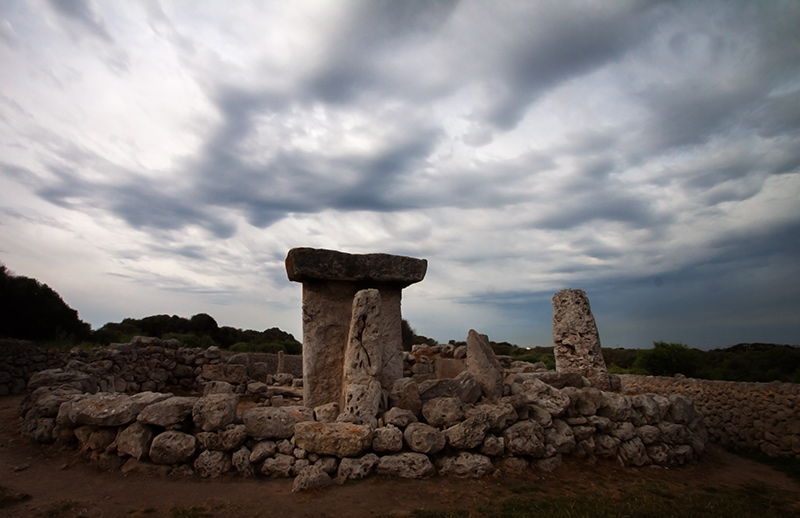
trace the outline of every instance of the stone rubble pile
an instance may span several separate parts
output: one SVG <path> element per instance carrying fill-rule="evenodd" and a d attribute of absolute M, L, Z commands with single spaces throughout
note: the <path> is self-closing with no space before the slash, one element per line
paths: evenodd
<path fill-rule="evenodd" d="M 758 450 L 772 457 L 795 456 L 800 460 L 800 385 L 789 383 L 752 383 L 628 375 L 622 375 L 622 382 L 626 393 L 633 394 L 648 392 L 666 394 L 679 394 L 691 398 L 704 416 L 704 423 L 708 431 L 709 439 L 729 447 Z"/>

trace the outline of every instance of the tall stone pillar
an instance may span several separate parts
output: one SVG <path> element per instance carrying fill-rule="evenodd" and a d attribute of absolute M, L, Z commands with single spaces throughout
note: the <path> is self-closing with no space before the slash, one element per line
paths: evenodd
<path fill-rule="evenodd" d="M 577 372 L 591 381 L 594 386 L 602 390 L 610 390 L 610 381 L 605 361 L 603 357 L 596 323 L 590 308 L 588 297 L 583 290 L 560 290 L 553 297 L 552 302 L 554 310 L 553 324 L 554 353 L 557 372 Z"/>
<path fill-rule="evenodd" d="M 402 376 L 401 293 L 404 288 L 423 279 L 427 269 L 427 260 L 387 254 L 351 254 L 330 250 L 306 248 L 294 248 L 287 253 L 286 266 L 288 279 L 302 283 L 303 313 L 303 354 L 304 404 L 309 408 L 341 400 L 345 349 L 349 334 L 355 294 L 362 289 L 376 289 L 380 292 L 381 313 L 380 336 L 382 364 L 379 379 L 384 390 L 390 390 L 394 381 Z"/>

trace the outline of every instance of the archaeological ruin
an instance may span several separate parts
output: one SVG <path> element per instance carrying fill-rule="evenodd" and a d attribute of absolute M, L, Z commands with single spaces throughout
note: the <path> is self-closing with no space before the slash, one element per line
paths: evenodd
<path fill-rule="evenodd" d="M 0 390 L 7 394 L 28 390 L 20 410 L 20 433 L 34 441 L 71 445 L 103 469 L 185 476 L 293 477 L 297 491 L 377 474 L 408 478 L 439 476 L 469 477 L 556 470 L 565 457 L 612 460 L 627 466 L 676 466 L 701 456 L 709 439 L 742 442 L 773 455 L 800 455 L 800 390 L 789 384 L 748 392 L 747 411 L 737 408 L 730 386 L 722 383 L 609 375 L 603 362 L 597 329 L 585 292 L 565 289 L 554 296 L 553 332 L 557 369 L 495 355 L 486 336 L 469 329 L 465 345 L 419 345 L 403 352 L 400 334 L 402 289 L 425 278 L 427 261 L 385 254 L 358 255 L 298 247 L 286 255 L 287 278 L 302 283 L 303 355 L 298 357 L 183 348 L 177 341 L 143 338 L 90 351 L 73 350 L 63 356 L 23 344 L 1 349 L 0 367 L 10 373 L 0 377 Z M 738 426 L 745 414 L 759 423 L 753 433 Z M 768 398 L 777 405 L 758 405 Z"/>

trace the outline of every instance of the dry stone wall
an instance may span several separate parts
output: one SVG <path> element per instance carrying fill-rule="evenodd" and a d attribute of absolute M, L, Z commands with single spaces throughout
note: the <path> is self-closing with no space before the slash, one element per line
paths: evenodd
<path fill-rule="evenodd" d="M 680 465 L 702 454 L 707 437 L 700 414 L 687 396 L 647 394 L 626 395 L 598 390 L 579 374 L 537 370 L 534 365 L 496 357 L 503 381 L 501 394 L 486 390 L 487 383 L 472 373 L 487 367 L 475 367 L 450 346 L 437 349 L 416 348 L 406 361 L 434 366 L 440 358 L 465 365 L 453 378 L 414 376 L 397 379 L 388 396 L 388 406 L 372 423 L 327 404 L 312 408 L 303 406 L 301 398 L 284 394 L 254 400 L 249 381 L 245 392 L 224 381 L 207 381 L 198 395 L 186 396 L 147 390 L 133 395 L 102 390 L 94 375 L 76 370 L 46 370 L 30 378 L 28 395 L 20 409 L 22 434 L 37 441 L 70 444 L 105 469 L 216 477 L 228 473 L 248 477 L 293 477 L 296 491 L 378 474 L 409 478 L 433 476 L 481 477 L 497 472 L 513 474 L 528 470 L 553 471 L 566 456 L 614 460 L 626 466 Z M 210 361 L 194 367 L 202 370 L 209 365 L 231 366 Z"/>
<path fill-rule="evenodd" d="M 66 363 L 66 358 L 57 351 L 40 348 L 31 342 L 3 338 L 0 342 L 0 396 L 19 394 L 25 392 L 28 381 L 35 373 L 43 370 L 63 367 Z"/>
<path fill-rule="evenodd" d="M 759 450 L 773 457 L 794 455 L 800 460 L 800 385 L 780 382 L 766 383 L 749 383 L 646 376 L 622 375 L 621 380 L 626 394 L 645 393 L 678 394 L 691 398 L 702 415 L 710 440 L 730 447 Z"/>

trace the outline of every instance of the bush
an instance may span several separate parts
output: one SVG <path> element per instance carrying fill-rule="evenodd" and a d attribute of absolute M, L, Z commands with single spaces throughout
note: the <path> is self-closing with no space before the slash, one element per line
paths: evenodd
<path fill-rule="evenodd" d="M 640 368 L 652 375 L 659 376 L 672 376 L 679 373 L 689 377 L 696 377 L 699 365 L 698 352 L 682 343 L 668 343 L 661 341 L 654 343 L 653 349 L 641 351 L 634 364 L 634 368 Z"/>

